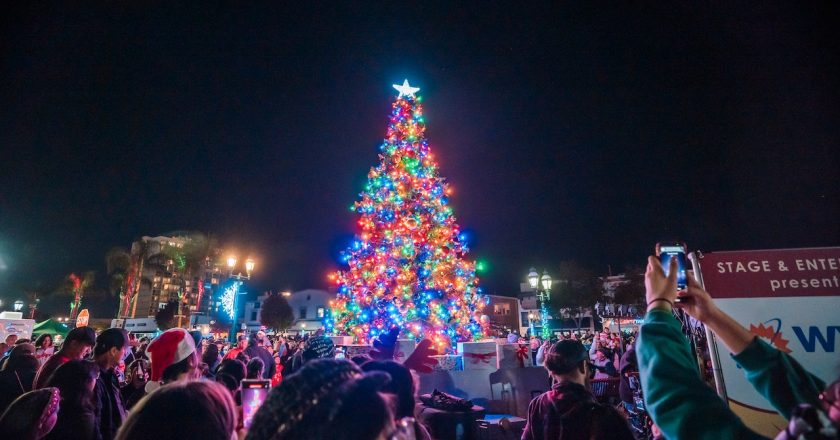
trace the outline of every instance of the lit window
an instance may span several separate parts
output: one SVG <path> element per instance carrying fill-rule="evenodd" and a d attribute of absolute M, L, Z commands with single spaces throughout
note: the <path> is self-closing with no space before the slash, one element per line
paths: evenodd
<path fill-rule="evenodd" d="M 324 318 L 325 314 L 325 308 L 323 307 L 318 307 L 317 310 L 317 317 L 320 318 Z"/>

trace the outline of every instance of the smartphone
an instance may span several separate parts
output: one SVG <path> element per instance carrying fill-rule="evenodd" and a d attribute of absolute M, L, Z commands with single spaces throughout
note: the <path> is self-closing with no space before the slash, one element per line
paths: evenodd
<path fill-rule="evenodd" d="M 670 262 L 672 258 L 676 258 L 677 262 L 677 286 L 679 290 L 687 288 L 687 262 L 686 255 L 687 249 L 684 243 L 674 242 L 667 242 L 665 243 L 657 243 L 656 247 L 656 251 L 665 272 L 665 276 L 669 276 Z"/>
<path fill-rule="evenodd" d="M 253 418 L 265 400 L 270 389 L 270 380 L 252 380 L 246 379 L 241 381 L 241 397 L 243 417 L 243 424 L 246 429 L 250 427 Z"/>

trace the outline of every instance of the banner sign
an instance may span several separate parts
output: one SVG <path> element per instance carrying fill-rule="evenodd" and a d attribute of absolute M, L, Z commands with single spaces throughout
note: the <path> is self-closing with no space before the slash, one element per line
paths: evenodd
<path fill-rule="evenodd" d="M 789 354 L 809 371 L 829 384 L 840 375 L 840 358 L 837 351 L 840 340 L 840 248 L 807 248 L 801 249 L 719 252 L 704 254 L 700 262 L 704 287 L 715 300 L 718 307 L 752 332 L 776 348 Z M 722 376 L 730 406 L 750 428 L 772 438 L 787 425 L 786 421 L 754 390 L 722 344 L 717 340 Z"/>

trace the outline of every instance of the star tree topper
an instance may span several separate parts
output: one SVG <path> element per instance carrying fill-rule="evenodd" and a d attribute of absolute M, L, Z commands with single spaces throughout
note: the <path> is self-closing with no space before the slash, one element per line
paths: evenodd
<path fill-rule="evenodd" d="M 414 96 L 420 89 L 416 87 L 411 87 L 406 78 L 402 85 L 395 84 L 391 85 L 399 92 L 399 97 L 408 96 Z"/>

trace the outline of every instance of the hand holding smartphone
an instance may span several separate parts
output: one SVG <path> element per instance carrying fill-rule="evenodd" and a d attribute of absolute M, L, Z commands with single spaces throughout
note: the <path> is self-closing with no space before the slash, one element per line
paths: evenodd
<path fill-rule="evenodd" d="M 254 416 L 267 397 L 270 387 L 270 380 L 251 380 L 247 379 L 241 381 L 241 397 L 243 417 L 243 425 L 247 430 L 250 426 Z"/>
<path fill-rule="evenodd" d="M 669 275 L 671 259 L 676 259 L 677 263 L 677 286 L 678 290 L 684 290 L 687 286 L 687 257 L 686 259 L 687 249 L 685 243 L 679 242 L 662 242 L 656 244 L 656 254 L 659 258 L 666 276 Z M 681 298 L 677 297 L 676 301 L 679 302 Z"/>

